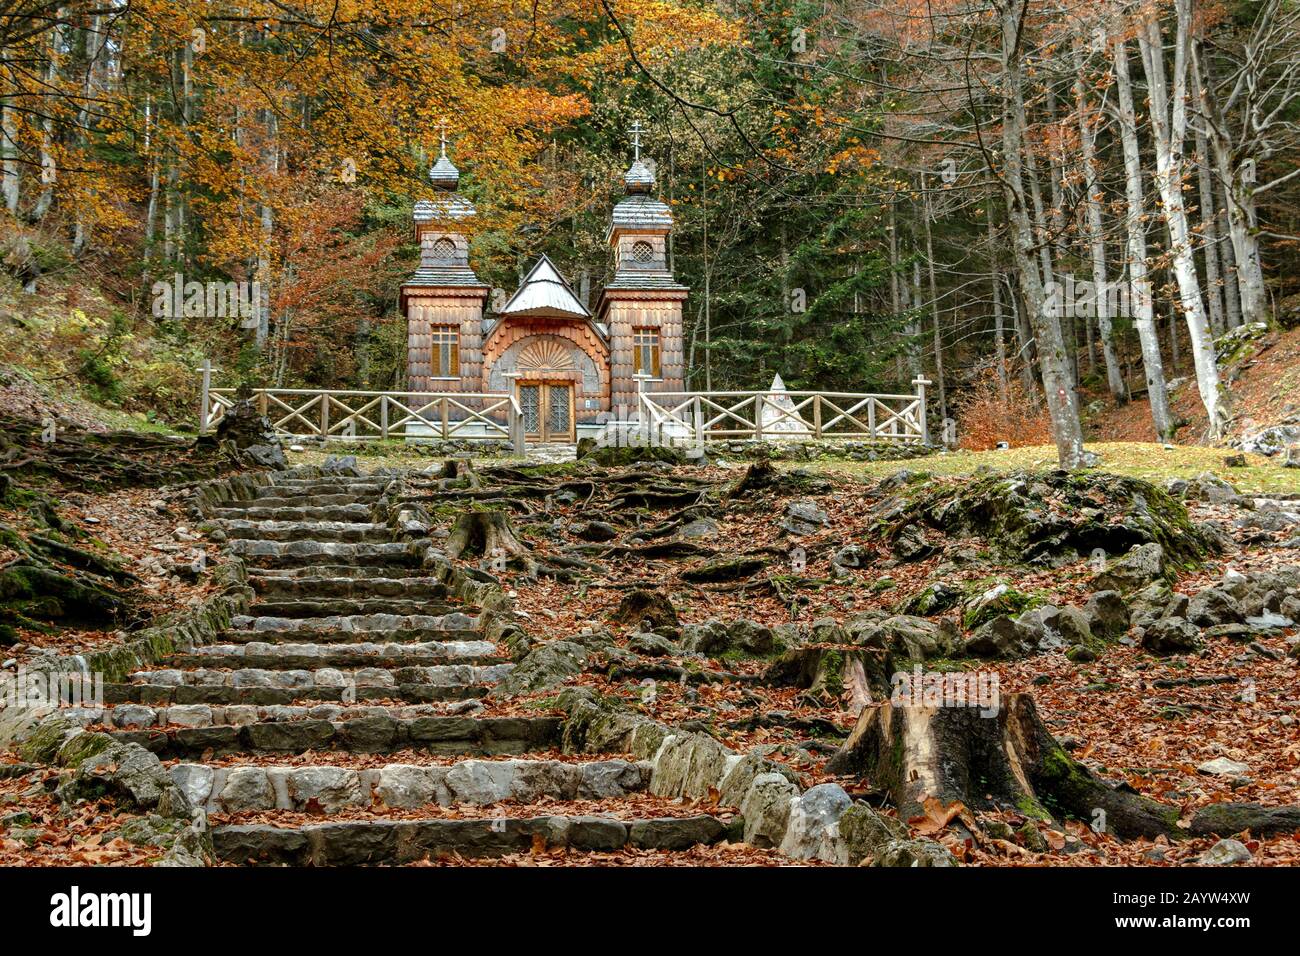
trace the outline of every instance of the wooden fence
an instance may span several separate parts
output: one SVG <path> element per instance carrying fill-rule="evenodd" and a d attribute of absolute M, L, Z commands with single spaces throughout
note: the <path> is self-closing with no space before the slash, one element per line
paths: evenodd
<path fill-rule="evenodd" d="M 260 413 L 267 417 L 278 434 L 290 439 L 357 441 L 396 438 L 428 438 L 510 442 L 518 452 L 524 448 L 523 419 L 518 401 L 509 394 L 468 393 L 394 392 L 305 389 L 256 389 L 250 394 Z M 235 401 L 235 389 L 208 386 L 203 389 L 200 417 L 200 432 L 214 428 Z"/>
<path fill-rule="evenodd" d="M 641 392 L 638 400 L 649 425 L 661 439 L 690 438 L 697 441 L 735 439 L 770 439 L 863 440 L 908 443 L 928 442 L 925 387 L 930 383 L 922 378 L 912 381 L 917 390 L 914 394 L 849 393 L 813 391 L 766 392 L 758 391 L 684 392 L 677 393 Z"/>

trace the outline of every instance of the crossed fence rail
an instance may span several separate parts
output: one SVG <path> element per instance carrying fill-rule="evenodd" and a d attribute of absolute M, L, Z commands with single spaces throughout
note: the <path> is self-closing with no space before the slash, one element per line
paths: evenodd
<path fill-rule="evenodd" d="M 781 439 L 856 440 L 927 443 L 925 379 L 917 379 L 915 394 L 891 394 L 803 391 L 638 392 L 637 414 L 641 425 L 659 440 Z M 516 393 L 454 393 L 272 388 L 252 390 L 251 398 L 279 435 L 291 439 L 355 441 L 396 438 L 424 438 L 508 441 L 518 454 L 526 448 L 525 418 Z M 216 426 L 237 400 L 235 389 L 211 387 L 211 367 L 204 366 L 199 426 L 202 433 Z"/>

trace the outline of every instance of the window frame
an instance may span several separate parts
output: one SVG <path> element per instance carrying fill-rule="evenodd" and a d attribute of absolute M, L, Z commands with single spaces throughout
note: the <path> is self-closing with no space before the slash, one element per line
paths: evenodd
<path fill-rule="evenodd" d="M 459 380 L 461 376 L 459 347 L 460 341 L 460 327 L 453 324 L 436 324 L 430 326 L 430 378 L 442 380 Z M 449 371 L 445 373 L 442 370 L 445 365 Z"/>
<path fill-rule="evenodd" d="M 647 356 L 642 350 L 648 350 L 648 356 L 651 361 L 651 368 L 648 373 L 655 380 L 662 379 L 662 340 L 661 329 L 657 326 L 635 326 L 632 330 L 633 374 L 647 374 L 643 361 Z"/>

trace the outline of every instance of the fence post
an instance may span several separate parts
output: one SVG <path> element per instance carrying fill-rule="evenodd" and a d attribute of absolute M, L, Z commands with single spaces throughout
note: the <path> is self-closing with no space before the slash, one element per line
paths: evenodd
<path fill-rule="evenodd" d="M 822 438 L 822 421 L 821 394 L 817 393 L 814 397 L 813 404 L 814 432 L 814 437 L 819 440 Z"/>
<path fill-rule="evenodd" d="M 441 409 L 441 436 L 444 441 L 449 437 L 449 399 L 445 396 L 440 399 Z"/>
<path fill-rule="evenodd" d="M 868 436 L 870 441 L 875 441 L 877 438 L 877 411 L 876 407 L 878 400 L 872 396 L 867 402 L 868 416 Z"/>
<path fill-rule="evenodd" d="M 759 393 L 754 396 L 754 440 L 761 441 L 763 437 L 762 420 L 762 415 L 764 404 L 766 397 L 763 393 Z"/>
<path fill-rule="evenodd" d="M 388 397 L 385 393 L 380 400 L 380 417 L 381 439 L 386 440 L 389 436 L 389 416 Z"/>
<path fill-rule="evenodd" d="M 210 405 L 211 374 L 213 370 L 209 359 L 205 359 L 200 371 L 202 372 L 201 389 L 201 403 L 199 425 L 199 434 L 206 433 L 209 421 Z"/>
<path fill-rule="evenodd" d="M 327 439 L 329 435 L 329 395 L 323 390 L 320 395 L 321 406 L 320 411 L 320 436 L 323 441 Z"/>
<path fill-rule="evenodd" d="M 705 441 L 704 430 L 704 420 L 701 395 L 696 394 L 693 400 L 693 420 L 696 443 L 702 449 Z"/>
<path fill-rule="evenodd" d="M 268 395 L 265 389 L 259 390 L 258 397 L 258 405 L 259 413 L 263 418 L 267 415 L 269 407 Z"/>
<path fill-rule="evenodd" d="M 918 415 L 920 436 L 922 444 L 929 444 L 925 387 L 932 383 L 921 376 L 911 382 L 917 388 Z"/>

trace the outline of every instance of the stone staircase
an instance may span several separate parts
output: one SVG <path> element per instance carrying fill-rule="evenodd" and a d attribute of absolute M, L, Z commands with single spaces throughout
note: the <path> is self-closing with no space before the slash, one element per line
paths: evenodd
<path fill-rule="evenodd" d="M 513 668 L 503 647 L 485 637 L 483 611 L 456 598 L 446 567 L 426 569 L 427 540 L 399 540 L 387 513 L 392 475 L 276 478 L 247 500 L 226 502 L 212 510 L 207 522 L 225 535 L 227 551 L 244 561 L 254 596 L 248 614 L 235 618 L 219 643 L 197 646 L 107 688 L 103 722 L 119 740 L 137 742 L 159 756 L 195 806 L 207 810 L 217 857 L 230 863 L 331 865 L 404 862 L 452 856 L 489 856 L 562 847 L 575 851 L 680 850 L 721 840 L 725 826 L 715 816 L 682 807 L 668 811 L 647 794 L 650 766 L 621 754 L 562 754 L 563 715 L 490 699 L 489 690 Z"/>

